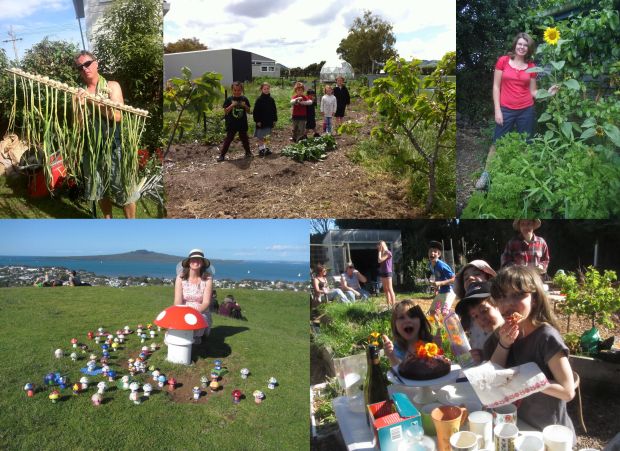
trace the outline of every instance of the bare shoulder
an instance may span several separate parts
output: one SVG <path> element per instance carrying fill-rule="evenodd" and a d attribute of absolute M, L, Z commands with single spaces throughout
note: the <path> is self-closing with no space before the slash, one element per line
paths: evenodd
<path fill-rule="evenodd" d="M 115 81 L 108 81 L 107 85 L 110 93 L 110 99 L 117 102 L 124 103 L 122 89 L 119 83 Z"/>

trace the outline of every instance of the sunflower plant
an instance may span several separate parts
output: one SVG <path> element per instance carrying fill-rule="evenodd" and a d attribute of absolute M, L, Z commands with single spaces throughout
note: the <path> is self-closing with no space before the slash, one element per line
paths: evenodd
<path fill-rule="evenodd" d="M 544 73 L 550 81 L 550 88 L 537 88 L 536 99 L 543 99 L 551 97 L 564 86 L 573 92 L 582 90 L 580 82 L 573 78 L 564 79 L 563 70 L 567 61 L 560 59 L 562 45 L 572 41 L 568 39 L 561 39 L 561 31 L 556 27 L 547 27 L 544 32 L 543 38 L 545 42 L 538 47 L 536 52 L 546 64 L 542 67 L 538 66 L 530 68 L 526 72 L 535 73 Z M 562 100 L 560 95 L 553 98 L 548 109 L 540 117 L 538 122 L 546 123 L 547 130 L 545 134 L 547 139 L 551 139 L 558 132 L 570 141 L 574 141 L 574 131 L 580 132 L 578 125 L 568 120 L 561 107 Z"/>

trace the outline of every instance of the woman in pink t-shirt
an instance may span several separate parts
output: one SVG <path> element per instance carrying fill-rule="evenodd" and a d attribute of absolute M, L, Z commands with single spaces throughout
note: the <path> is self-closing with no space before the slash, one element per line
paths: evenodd
<path fill-rule="evenodd" d="M 528 73 L 527 70 L 535 66 L 531 58 L 535 51 L 536 46 L 533 40 L 527 33 L 522 32 L 517 34 L 512 44 L 512 50 L 506 55 L 499 57 L 495 67 L 493 87 L 493 97 L 496 127 L 494 137 L 494 141 L 514 129 L 519 133 L 526 133 L 530 139 L 534 133 L 535 120 L 534 100 L 537 92 L 536 73 Z M 548 91 L 553 95 L 557 92 L 558 86 L 554 85 Z"/>
<path fill-rule="evenodd" d="M 495 150 L 494 142 L 513 130 L 519 133 L 527 133 L 528 139 L 533 137 L 536 120 L 535 115 L 534 100 L 537 92 L 536 73 L 530 73 L 526 71 L 535 66 L 531 58 L 535 52 L 536 46 L 532 38 L 526 33 L 520 32 L 515 37 L 512 44 L 511 51 L 499 58 L 496 64 L 494 73 L 493 90 L 494 113 L 496 125 L 493 140 L 493 144 L 490 148 L 484 171 L 476 184 L 476 189 L 487 189 L 489 182 L 488 165 Z M 552 85 L 549 90 L 550 95 L 555 95 L 559 89 L 559 85 Z"/>

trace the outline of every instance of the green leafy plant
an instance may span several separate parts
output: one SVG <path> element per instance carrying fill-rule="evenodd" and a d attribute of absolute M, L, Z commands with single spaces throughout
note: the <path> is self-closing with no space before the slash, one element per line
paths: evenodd
<path fill-rule="evenodd" d="M 612 285 L 617 279 L 616 271 L 605 270 L 601 272 L 590 265 L 583 276 L 583 282 L 578 282 L 576 274 L 558 275 L 554 276 L 554 282 L 566 296 L 564 311 L 587 317 L 591 320 L 593 328 L 598 324 L 613 328 L 612 316 L 620 309 L 620 290 Z"/>
<path fill-rule="evenodd" d="M 215 136 L 209 136 L 210 140 L 219 138 L 221 132 L 221 121 L 215 118 L 224 116 L 213 111 L 213 106 L 222 98 L 223 88 L 220 82 L 222 75 L 210 72 L 205 73 L 200 77 L 192 79 L 192 72 L 188 67 L 182 67 L 182 78 L 173 78 L 168 80 L 164 96 L 164 107 L 167 112 L 173 112 L 173 115 L 167 115 L 164 127 L 164 133 L 168 136 L 174 128 L 176 120 L 180 136 L 194 129 L 198 123 L 204 122 L 205 141 L 207 136 L 207 122 L 211 124 L 216 123 Z M 181 115 L 186 110 L 189 117 Z"/>
<path fill-rule="evenodd" d="M 475 193 L 464 210 L 462 218 L 519 217 L 562 218 L 566 219 L 587 218 L 608 218 L 620 214 L 620 158 L 616 152 L 604 145 L 589 146 L 580 141 L 567 142 L 560 137 L 536 137 L 528 143 L 518 134 L 509 134 L 496 142 L 496 154 L 489 166 L 491 185 L 488 193 Z"/>
<path fill-rule="evenodd" d="M 365 90 L 363 96 L 368 104 L 378 112 L 381 124 L 373 128 L 372 135 L 382 142 L 392 142 L 400 136 L 405 137 L 424 162 L 417 167 L 417 171 L 425 176 L 427 184 L 426 191 L 425 211 L 429 213 L 434 206 L 437 188 L 437 166 L 442 154 L 451 152 L 455 148 L 456 132 L 456 83 L 450 75 L 455 73 L 456 59 L 456 52 L 447 52 L 430 75 L 423 77 L 420 66 L 422 62 L 418 59 L 410 62 L 403 59 L 389 59 L 384 67 L 387 76 L 376 80 L 371 88 Z M 428 130 L 433 135 L 427 140 L 421 140 L 417 131 Z"/>
<path fill-rule="evenodd" d="M 328 151 L 333 151 L 336 147 L 336 143 L 334 137 L 328 134 L 325 134 L 319 137 L 305 139 L 293 144 L 291 144 L 282 149 L 282 154 L 300 162 L 307 161 L 318 161 L 326 158 Z"/>

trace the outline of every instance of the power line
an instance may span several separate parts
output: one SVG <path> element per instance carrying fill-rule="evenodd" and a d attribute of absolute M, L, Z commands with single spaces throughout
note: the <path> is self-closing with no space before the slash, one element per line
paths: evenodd
<path fill-rule="evenodd" d="M 18 56 L 16 44 L 16 41 L 20 40 L 21 42 L 22 38 L 17 38 L 13 30 L 12 25 L 7 33 L 11 39 L 1 41 L 5 43 L 12 42 L 15 57 L 15 61 L 18 62 Z"/>

